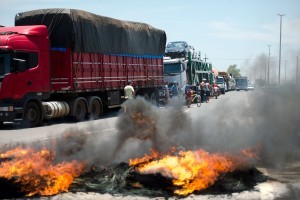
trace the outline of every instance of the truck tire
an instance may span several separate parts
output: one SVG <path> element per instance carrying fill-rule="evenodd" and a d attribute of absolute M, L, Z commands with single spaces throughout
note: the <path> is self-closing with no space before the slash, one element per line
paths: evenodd
<path fill-rule="evenodd" d="M 42 113 L 40 107 L 37 102 L 31 101 L 27 103 L 24 110 L 23 120 L 21 125 L 23 126 L 21 127 L 27 128 L 34 127 L 38 126 L 42 124 Z"/>
<path fill-rule="evenodd" d="M 144 95 L 144 99 L 147 101 L 149 101 L 149 99 L 150 99 L 148 94 L 146 92 Z"/>
<path fill-rule="evenodd" d="M 102 113 L 102 106 L 101 101 L 98 97 L 95 96 L 87 98 L 88 106 L 88 117 L 90 120 L 94 120 L 99 118 L 99 117 Z"/>
<path fill-rule="evenodd" d="M 150 97 L 150 102 L 154 105 L 158 105 L 157 95 L 156 97 L 155 93 L 152 93 Z"/>
<path fill-rule="evenodd" d="M 86 101 L 83 97 L 80 97 L 76 98 L 76 99 L 72 101 L 71 112 L 71 116 L 73 116 L 75 121 L 80 122 L 80 121 L 84 121 L 85 118 L 87 113 L 87 108 Z"/>
<path fill-rule="evenodd" d="M 225 94 L 225 89 L 222 88 L 221 90 L 221 94 Z"/>

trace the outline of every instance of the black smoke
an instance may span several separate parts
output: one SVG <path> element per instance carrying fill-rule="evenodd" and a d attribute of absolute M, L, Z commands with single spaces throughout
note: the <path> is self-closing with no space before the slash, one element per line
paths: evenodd
<path fill-rule="evenodd" d="M 131 155 L 137 156 L 138 154 L 142 155 L 151 148 L 161 151 L 165 151 L 173 146 L 188 149 L 203 148 L 208 151 L 213 152 L 229 152 L 233 153 L 238 152 L 244 149 L 251 148 L 258 150 L 261 164 L 275 165 L 279 167 L 286 162 L 300 158 L 300 91 L 299 86 L 293 85 L 281 85 L 281 87 L 261 89 L 254 91 L 249 91 L 231 92 L 230 98 L 220 97 L 222 98 L 210 102 L 203 113 L 199 107 L 199 112 L 185 112 L 186 108 L 181 105 L 171 105 L 164 109 L 159 109 L 146 102 L 142 99 L 138 99 L 127 106 L 132 110 L 128 112 L 140 112 L 145 119 L 154 119 L 154 123 L 150 123 L 154 131 L 147 137 L 138 136 L 146 133 L 142 131 L 148 130 L 147 126 L 137 127 L 134 121 L 130 120 L 129 113 L 122 114 L 118 119 L 117 126 L 118 132 L 116 149 L 120 150 L 127 146 L 127 152 L 130 159 L 130 146 L 139 142 L 139 146 L 134 147 Z"/>
<path fill-rule="evenodd" d="M 179 101 L 164 108 L 159 108 L 141 98 L 125 102 L 126 112 L 120 111 L 118 117 L 98 120 L 91 123 L 86 129 L 72 128 L 64 131 L 61 138 L 53 138 L 43 142 L 37 142 L 33 144 L 21 144 L 25 147 L 30 146 L 40 149 L 47 147 L 56 154 L 56 162 L 76 160 L 84 160 L 91 166 L 96 163 L 109 165 L 113 163 L 126 162 L 131 158 L 140 157 L 154 149 L 161 152 L 169 151 L 172 147 L 187 149 L 203 149 L 210 152 L 230 152 L 235 153 L 248 148 L 259 148 L 261 164 L 275 165 L 280 167 L 282 163 L 300 158 L 300 92 L 299 85 L 282 85 L 282 87 L 261 89 L 254 91 L 231 92 L 202 106 L 188 109 Z M 106 126 L 115 128 L 110 133 L 101 132 Z M 2 152 L 13 147 L 13 144 L 2 148 Z"/>

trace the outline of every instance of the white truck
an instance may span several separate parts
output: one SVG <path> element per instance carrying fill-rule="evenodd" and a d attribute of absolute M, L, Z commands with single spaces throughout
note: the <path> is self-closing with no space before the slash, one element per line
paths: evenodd
<path fill-rule="evenodd" d="M 169 89 L 170 97 L 172 97 L 171 87 L 174 82 L 176 82 L 181 90 L 185 89 L 182 87 L 185 86 L 187 82 L 187 76 L 186 72 L 187 68 L 187 62 L 189 61 L 183 58 L 177 58 L 173 59 L 166 57 L 164 59 L 164 81 L 169 83 Z"/>
<path fill-rule="evenodd" d="M 227 85 L 225 80 L 223 76 L 216 76 L 216 84 L 219 86 L 221 94 L 225 94 L 225 93 L 227 90 Z"/>

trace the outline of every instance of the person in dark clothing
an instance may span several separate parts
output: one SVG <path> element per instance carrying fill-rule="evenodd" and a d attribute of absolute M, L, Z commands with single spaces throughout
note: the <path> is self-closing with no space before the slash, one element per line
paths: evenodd
<path fill-rule="evenodd" d="M 178 96 L 179 93 L 178 88 L 177 81 L 176 83 L 175 81 L 171 88 L 172 93 L 172 97 Z"/>
<path fill-rule="evenodd" d="M 205 85 L 206 98 L 206 102 L 208 103 L 210 98 L 210 85 L 208 81 L 209 80 L 206 80 Z"/>
<path fill-rule="evenodd" d="M 184 95 L 186 95 L 188 91 L 189 87 L 188 83 L 186 83 L 185 87 L 185 91 Z"/>
<path fill-rule="evenodd" d="M 205 82 L 203 82 L 207 80 L 206 79 L 202 79 L 204 80 L 200 83 L 200 91 L 201 101 L 204 102 L 205 100 Z"/>

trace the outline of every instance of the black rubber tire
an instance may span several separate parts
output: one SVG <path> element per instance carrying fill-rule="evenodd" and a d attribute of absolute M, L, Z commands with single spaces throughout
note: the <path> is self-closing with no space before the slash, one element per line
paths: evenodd
<path fill-rule="evenodd" d="M 146 92 L 144 95 L 144 99 L 147 101 L 149 101 L 149 99 L 150 99 L 148 94 Z"/>
<path fill-rule="evenodd" d="M 29 128 L 38 126 L 42 124 L 42 114 L 41 110 L 39 106 L 36 102 L 30 101 L 32 102 L 27 103 L 24 110 L 23 120 L 21 124 L 23 128 Z"/>
<path fill-rule="evenodd" d="M 201 105 L 201 99 L 200 95 L 197 99 L 197 106 L 200 107 Z"/>
<path fill-rule="evenodd" d="M 89 115 L 88 115 L 90 120 L 93 120 L 98 119 L 101 113 L 101 104 L 98 99 L 94 98 L 95 99 L 92 99 L 89 106 L 91 107 L 91 109 Z"/>
<path fill-rule="evenodd" d="M 85 101 L 82 99 L 81 99 L 77 101 L 75 107 L 75 115 L 74 117 L 76 122 L 84 121 L 87 111 L 87 107 Z"/>
<path fill-rule="evenodd" d="M 152 93 L 150 97 L 150 99 L 149 99 L 152 104 L 157 106 L 158 105 L 158 101 L 156 96 L 155 93 Z"/>
<path fill-rule="evenodd" d="M 190 108 L 192 104 L 191 100 L 186 99 L 186 107 L 189 108 Z"/>

